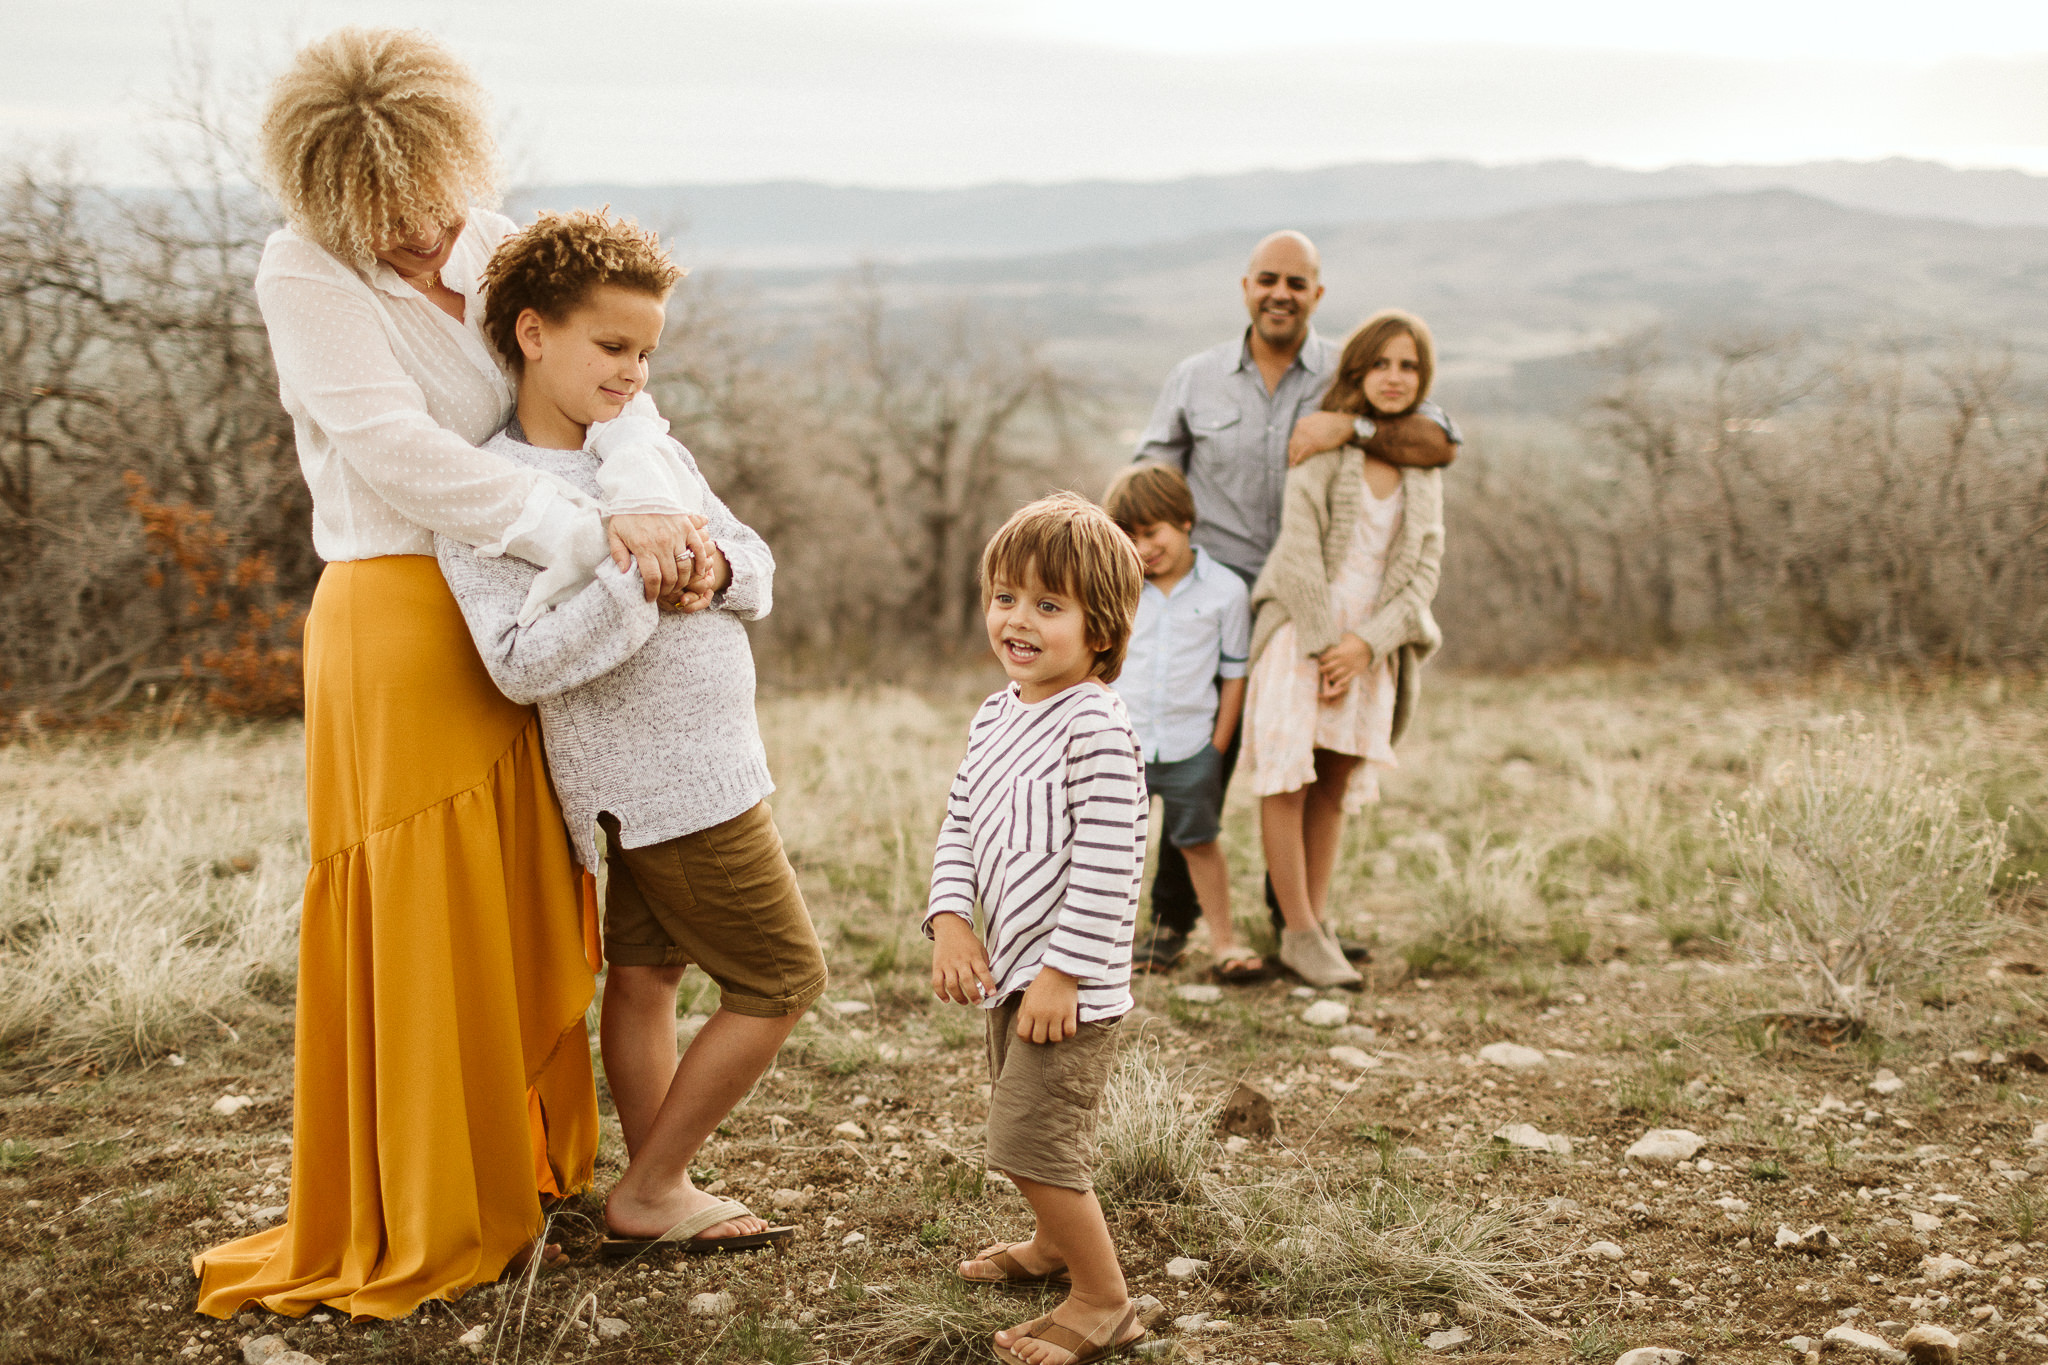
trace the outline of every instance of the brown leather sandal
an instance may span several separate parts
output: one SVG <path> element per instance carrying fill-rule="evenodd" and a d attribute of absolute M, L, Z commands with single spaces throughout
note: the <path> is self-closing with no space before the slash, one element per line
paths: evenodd
<path fill-rule="evenodd" d="M 1041 1274 L 1033 1274 L 1012 1253 L 1013 1244 L 998 1244 L 979 1253 L 963 1265 L 973 1261 L 988 1261 L 1004 1273 L 997 1276 L 980 1276 L 967 1274 L 964 1270 L 958 1270 L 959 1278 L 969 1283 L 1020 1286 L 1032 1286 L 1046 1284 L 1066 1286 L 1072 1284 L 1069 1272 L 1063 1267 Z"/>
<path fill-rule="evenodd" d="M 1073 1357 L 1067 1365 L 1089 1365 L 1125 1353 L 1146 1336 L 1142 1328 L 1125 1340 L 1124 1333 L 1136 1325 L 1136 1305 L 1130 1305 L 1103 1342 L 1097 1343 L 1092 1336 L 1084 1336 L 1052 1320 L 1051 1314 L 1028 1323 L 1018 1337 L 1040 1340 L 1070 1352 Z M 1008 1348 L 991 1342 L 996 1359 L 1007 1365 L 1032 1365 Z"/>

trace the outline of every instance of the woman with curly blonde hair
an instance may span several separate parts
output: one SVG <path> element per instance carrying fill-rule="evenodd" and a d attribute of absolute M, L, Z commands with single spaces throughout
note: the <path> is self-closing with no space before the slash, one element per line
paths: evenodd
<path fill-rule="evenodd" d="M 273 88 L 262 128 L 263 168 L 290 224 L 267 242 L 255 284 L 313 505 L 314 546 L 326 562 L 305 630 L 308 825 L 312 854 L 300 929 L 291 1197 L 285 1223 L 196 1256 L 200 1311 L 226 1318 L 252 1302 L 294 1316 L 324 1304 L 358 1317 L 392 1318 L 491 1280 L 532 1250 L 544 1223 L 541 1199 L 577 1193 L 590 1181 L 599 1125 L 583 1015 L 594 993 L 580 885 L 531 707 L 512 704 L 492 684 L 434 559 L 435 533 L 576 578 L 610 553 L 624 570 L 636 561 L 650 596 L 683 592 L 688 551 L 704 548 L 695 524 L 673 502 L 613 480 L 603 505 L 564 481 L 480 448 L 512 412 L 514 384 L 482 331 L 482 268 L 513 224 L 489 210 L 496 160 L 481 90 L 461 63 L 427 34 L 345 28 L 306 46 Z"/>

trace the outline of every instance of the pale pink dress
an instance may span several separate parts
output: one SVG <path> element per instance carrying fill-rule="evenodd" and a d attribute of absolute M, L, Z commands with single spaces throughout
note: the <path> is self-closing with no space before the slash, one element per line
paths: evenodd
<path fill-rule="evenodd" d="M 1343 807 L 1350 814 L 1379 799 L 1378 771 L 1398 766 L 1390 738 L 1397 693 L 1393 659 L 1379 659 L 1336 700 L 1320 701 L 1317 662 L 1299 650 L 1294 622 L 1282 623 L 1265 646 L 1250 675 L 1247 708 L 1254 792 L 1262 797 L 1297 790 L 1316 780 L 1312 751 L 1321 748 L 1366 759 L 1353 773 Z M 1329 587 L 1332 622 L 1339 633 L 1354 631 L 1369 618 L 1378 597 L 1388 554 L 1402 524 L 1403 490 L 1399 487 L 1386 499 L 1375 498 L 1368 485 L 1349 549 Z"/>

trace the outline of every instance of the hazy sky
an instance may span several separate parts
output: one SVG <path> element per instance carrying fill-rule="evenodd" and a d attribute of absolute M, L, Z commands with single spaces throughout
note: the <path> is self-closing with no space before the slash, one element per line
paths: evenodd
<path fill-rule="evenodd" d="M 2048 172 L 2048 4 L 2040 0 L 1716 0 L 1455 0 L 1385 5 L 1362 0 L 924 0 L 725 0 L 721 3 L 482 0 L 4 0 L 11 62 L 0 96 L 0 154 L 69 145 L 98 173 L 123 180 L 148 176 L 142 132 L 170 90 L 174 34 L 197 30 L 231 85 L 253 91 L 297 41 L 344 22 L 424 25 L 456 45 L 496 94 L 514 167 L 525 180 L 721 181 L 803 178 L 881 185 L 948 185 L 1006 179 L 1141 178 L 1386 158 L 1463 157 L 1495 162 L 1569 156 L 1622 165 L 1912 156 Z"/>

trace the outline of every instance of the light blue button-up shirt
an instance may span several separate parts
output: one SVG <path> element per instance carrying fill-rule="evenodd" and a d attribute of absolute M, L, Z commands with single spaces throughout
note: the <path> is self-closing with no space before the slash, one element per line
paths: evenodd
<path fill-rule="evenodd" d="M 1248 590 L 1239 576 L 1196 547 L 1194 567 L 1166 594 L 1148 580 L 1143 585 L 1127 657 L 1114 687 L 1123 701 L 1146 761 L 1178 762 L 1191 757 L 1212 741 L 1219 703 L 1218 678 L 1240 678 L 1246 675 L 1251 621 Z"/>

